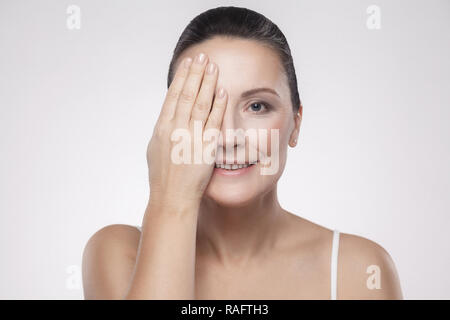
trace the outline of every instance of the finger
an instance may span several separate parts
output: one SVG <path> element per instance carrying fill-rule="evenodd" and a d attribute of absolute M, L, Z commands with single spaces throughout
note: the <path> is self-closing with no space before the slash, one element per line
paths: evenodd
<path fill-rule="evenodd" d="M 179 96 L 178 102 L 176 107 L 174 121 L 179 125 L 187 126 L 190 118 L 193 105 L 197 97 L 198 92 L 202 81 L 205 68 L 208 59 L 205 53 L 199 53 L 195 58 L 189 69 L 189 73 L 185 82 L 182 90 Z"/>
<path fill-rule="evenodd" d="M 213 105 L 205 126 L 205 131 L 208 129 L 218 129 L 220 130 L 222 123 L 223 118 L 227 103 L 228 95 L 225 89 L 221 87 L 218 91 L 215 97 Z"/>
<path fill-rule="evenodd" d="M 218 76 L 218 72 L 216 64 L 211 61 L 207 66 L 203 79 L 200 90 L 192 110 L 191 117 L 191 128 L 193 125 L 194 121 L 202 121 L 202 127 L 203 127 L 210 112 L 212 104 Z"/>
<path fill-rule="evenodd" d="M 193 59 L 188 57 L 181 61 L 177 68 L 176 72 L 167 92 L 160 115 L 158 122 L 173 119 L 178 99 L 188 75 L 190 66 Z"/>

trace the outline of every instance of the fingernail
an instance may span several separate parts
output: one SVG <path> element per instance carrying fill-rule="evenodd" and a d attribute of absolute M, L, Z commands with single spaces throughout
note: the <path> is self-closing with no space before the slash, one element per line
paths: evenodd
<path fill-rule="evenodd" d="M 207 68 L 207 73 L 212 74 L 214 72 L 215 68 L 215 67 L 214 63 L 210 63 Z"/>
<path fill-rule="evenodd" d="M 203 62 L 205 59 L 205 55 L 204 53 L 200 53 L 197 57 L 197 62 L 199 63 L 203 63 Z"/>
<path fill-rule="evenodd" d="M 219 93 L 218 94 L 219 98 L 223 98 L 225 96 L 225 92 L 224 88 L 220 88 Z"/>
<path fill-rule="evenodd" d="M 189 58 L 186 58 L 184 65 L 187 69 L 191 64 L 192 62 L 192 58 L 188 57 Z"/>

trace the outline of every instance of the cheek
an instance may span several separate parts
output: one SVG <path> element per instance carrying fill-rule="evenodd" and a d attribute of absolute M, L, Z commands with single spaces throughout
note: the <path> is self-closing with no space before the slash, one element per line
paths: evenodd
<path fill-rule="evenodd" d="M 273 114 L 264 118 L 254 119 L 247 119 L 245 128 L 244 130 L 252 129 L 256 131 L 258 138 L 254 140 L 249 141 L 249 150 L 255 150 L 262 155 L 271 156 L 273 152 L 278 152 L 279 159 L 281 159 L 287 147 L 289 136 L 290 124 L 288 115 L 284 113 L 273 113 Z M 276 138 L 278 138 L 278 145 L 275 141 L 271 141 Z M 273 147 L 277 149 L 272 151 Z"/>
<path fill-rule="evenodd" d="M 267 150 L 270 155 L 272 151 L 272 147 L 276 141 L 271 140 L 278 137 L 278 149 L 281 155 L 284 149 L 285 151 L 289 136 L 288 129 L 288 125 L 285 118 L 272 119 L 268 125 L 265 129 L 267 129 Z"/>

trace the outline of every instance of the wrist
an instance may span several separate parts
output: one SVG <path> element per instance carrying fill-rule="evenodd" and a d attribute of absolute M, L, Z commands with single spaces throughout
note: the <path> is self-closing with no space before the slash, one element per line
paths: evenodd
<path fill-rule="evenodd" d="M 151 194 L 148 201 L 146 213 L 149 212 L 157 212 L 160 214 L 165 214 L 173 216 L 182 216 L 193 215 L 197 216 L 200 204 L 200 200 L 194 199 L 188 199 L 180 197 L 171 197 L 167 196 L 163 197 L 154 195 Z"/>

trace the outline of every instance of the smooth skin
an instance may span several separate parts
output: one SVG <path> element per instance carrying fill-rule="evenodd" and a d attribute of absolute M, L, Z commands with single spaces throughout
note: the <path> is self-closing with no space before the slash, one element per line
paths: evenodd
<path fill-rule="evenodd" d="M 287 145 L 295 148 L 300 128 L 303 108 L 300 104 L 298 113 L 293 112 L 287 83 L 277 56 L 271 49 L 255 41 L 242 39 L 215 37 L 185 51 L 178 59 L 174 79 L 168 91 L 147 150 L 149 171 L 150 195 L 142 223 L 142 234 L 133 226 L 118 224 L 106 226 L 91 236 L 84 249 L 82 270 L 85 299 L 330 299 L 330 275 L 332 231 L 283 209 L 277 199 L 277 182 L 285 166 Z M 169 153 L 173 145 L 169 136 L 177 127 L 192 131 L 194 120 L 202 121 L 203 129 L 215 128 L 223 132 L 227 128 L 254 128 L 280 129 L 280 171 L 274 176 L 261 176 L 256 169 L 244 177 L 232 178 L 214 174 L 214 164 L 173 164 Z M 338 260 L 338 299 L 403 299 L 399 278 L 393 261 L 388 252 L 374 241 L 355 235 L 341 233 Z M 369 289 L 367 267 L 377 265 L 380 271 L 381 288 Z M 263 100 L 273 107 L 262 111 L 249 111 L 248 104 Z M 278 93 L 254 93 L 244 98 L 244 92 L 258 87 L 269 87 Z M 225 140 L 224 145 L 214 145 L 220 149 L 230 142 Z M 192 64 L 185 64 L 187 58 L 192 58 Z M 199 60 L 199 53 L 204 53 L 203 60 Z M 207 71 L 212 63 L 212 73 Z M 222 87 L 224 95 L 218 95 Z"/>

